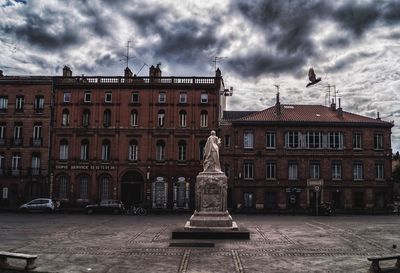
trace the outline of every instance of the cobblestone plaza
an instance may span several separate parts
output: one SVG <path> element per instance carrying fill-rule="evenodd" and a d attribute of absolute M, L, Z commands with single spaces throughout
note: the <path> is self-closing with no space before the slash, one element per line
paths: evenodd
<path fill-rule="evenodd" d="M 182 226 L 190 215 L 151 215 L 143 217 L 122 215 L 95 215 L 91 216 L 76 214 L 24 214 L 2 213 L 0 217 L 0 232 L 1 250 L 33 254 L 38 255 L 36 272 L 43 272 L 201 272 L 367 272 L 370 265 L 366 258 L 372 256 L 391 255 L 400 253 L 393 245 L 400 246 L 400 217 L 394 215 L 372 216 L 340 216 L 322 217 L 300 216 L 247 215 L 233 215 L 239 226 L 246 227 L 251 231 L 251 240 L 210 240 L 205 242 L 214 242 L 216 247 L 169 247 L 170 243 L 179 241 L 170 239 L 172 230 Z M 23 267 L 25 263 L 10 259 L 10 264 Z M 391 266 L 394 261 L 382 262 L 380 267 Z"/>

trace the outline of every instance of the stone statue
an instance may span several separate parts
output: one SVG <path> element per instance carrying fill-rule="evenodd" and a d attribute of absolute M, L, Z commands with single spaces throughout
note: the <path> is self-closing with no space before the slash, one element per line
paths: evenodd
<path fill-rule="evenodd" d="M 219 147 L 221 143 L 221 139 L 216 136 L 216 133 L 213 129 L 210 136 L 209 136 L 205 146 L 203 161 L 204 159 L 203 166 L 203 172 L 221 172 L 221 168 L 219 158 Z"/>

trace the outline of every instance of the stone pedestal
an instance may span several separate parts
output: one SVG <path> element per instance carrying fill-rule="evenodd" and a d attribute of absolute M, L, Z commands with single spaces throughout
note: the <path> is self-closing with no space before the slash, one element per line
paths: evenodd
<path fill-rule="evenodd" d="M 189 230 L 193 229 L 196 230 L 200 229 L 203 230 L 237 230 L 238 228 L 227 210 L 227 178 L 223 172 L 200 172 L 196 179 L 196 205 L 194 213 L 186 224 L 184 229 Z"/>

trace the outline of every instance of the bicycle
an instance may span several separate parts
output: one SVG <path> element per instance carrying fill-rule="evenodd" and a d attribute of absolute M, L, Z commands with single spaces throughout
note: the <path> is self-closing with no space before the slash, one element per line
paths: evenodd
<path fill-rule="evenodd" d="M 137 207 L 133 205 L 134 206 L 132 206 L 125 212 L 129 215 L 137 215 L 142 216 L 147 214 L 147 210 L 146 209 L 139 206 Z"/>

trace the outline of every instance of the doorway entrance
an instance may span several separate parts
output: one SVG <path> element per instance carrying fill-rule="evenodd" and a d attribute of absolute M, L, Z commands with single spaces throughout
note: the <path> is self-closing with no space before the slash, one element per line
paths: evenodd
<path fill-rule="evenodd" d="M 139 204 L 143 202 L 144 192 L 144 179 L 142 175 L 138 172 L 136 171 L 129 171 L 122 177 L 121 192 L 121 200 L 124 204 L 126 208 L 129 208 L 130 206 Z"/>

